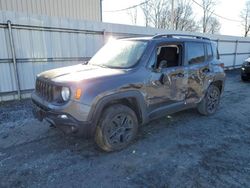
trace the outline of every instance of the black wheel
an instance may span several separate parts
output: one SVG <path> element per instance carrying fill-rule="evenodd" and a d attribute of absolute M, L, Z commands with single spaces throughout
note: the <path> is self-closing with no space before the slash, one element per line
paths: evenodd
<path fill-rule="evenodd" d="M 211 115 L 215 113 L 218 108 L 220 100 L 220 91 L 218 87 L 214 85 L 210 85 L 205 96 L 202 100 L 198 105 L 198 110 L 201 114 L 206 115 Z"/>
<path fill-rule="evenodd" d="M 122 105 L 116 104 L 118 105 L 113 105 L 106 109 L 99 122 L 97 126 L 96 132 L 95 135 L 95 141 L 96 143 L 102 150 L 107 151 L 114 151 L 122 149 L 129 145 L 134 139 L 137 133 L 138 127 L 138 122 L 137 117 L 134 111 L 130 108 L 124 105 Z"/>

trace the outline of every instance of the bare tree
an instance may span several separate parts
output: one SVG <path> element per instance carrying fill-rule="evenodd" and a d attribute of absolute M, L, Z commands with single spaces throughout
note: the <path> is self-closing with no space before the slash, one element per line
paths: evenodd
<path fill-rule="evenodd" d="M 167 12 L 169 8 L 168 0 L 150 0 L 141 6 L 141 8 L 144 14 L 146 26 L 152 26 L 158 28 L 166 28 L 167 14 Z"/>
<path fill-rule="evenodd" d="M 137 24 L 137 14 L 138 16 L 137 11 L 137 7 L 135 7 L 135 8 L 127 10 L 127 13 L 130 17 L 132 24 L 135 25 Z"/>
<path fill-rule="evenodd" d="M 195 21 L 191 5 L 190 4 L 190 0 L 175 0 L 175 6 L 173 10 L 173 16 L 172 14 L 171 5 L 169 4 L 169 0 L 149 0 L 149 1 L 141 6 L 141 8 L 144 14 L 145 22 L 146 26 L 152 26 L 158 28 L 171 29 L 185 31 L 196 31 L 200 30 L 198 25 Z M 171 21 L 173 18 L 173 26 L 171 22 Z M 173 27 L 174 24 L 174 29 Z"/>
<path fill-rule="evenodd" d="M 220 30 L 221 26 L 220 22 L 214 17 L 211 17 L 208 22 L 207 29 L 207 33 L 216 34 L 218 34 Z"/>
<path fill-rule="evenodd" d="M 143 4 L 141 6 L 142 11 L 144 15 L 145 21 L 145 26 L 148 27 L 150 23 L 150 14 L 151 10 L 150 9 L 151 3 L 152 2 L 148 1 Z"/>
<path fill-rule="evenodd" d="M 213 31 L 219 32 L 220 28 L 220 26 L 219 22 L 216 18 L 211 15 L 213 15 L 216 4 L 216 0 L 202 0 L 203 15 L 202 22 L 202 29 L 203 33 L 211 33 Z"/>
<path fill-rule="evenodd" d="M 242 24 L 244 28 L 244 36 L 247 37 L 250 30 L 250 1 L 248 0 L 245 4 L 245 8 L 241 11 L 241 15 L 240 16 L 242 20 Z"/>
<path fill-rule="evenodd" d="M 198 25 L 195 21 L 195 16 L 193 15 L 193 11 L 189 0 L 178 0 L 176 8 L 174 10 L 174 16 L 173 14 L 174 20 L 173 19 L 174 28 L 175 30 L 186 31 L 194 32 L 199 30 L 199 26 Z M 171 12 L 169 12 L 170 16 L 171 18 Z"/>
<path fill-rule="evenodd" d="M 167 14 L 169 8 L 167 0 L 154 0 L 152 1 L 151 2 L 151 11 L 152 11 L 150 15 L 150 21 L 153 25 L 154 27 L 159 28 L 166 28 Z"/>

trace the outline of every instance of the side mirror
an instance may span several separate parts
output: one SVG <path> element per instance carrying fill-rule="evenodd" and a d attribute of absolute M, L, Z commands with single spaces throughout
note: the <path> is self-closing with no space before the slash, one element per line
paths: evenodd
<path fill-rule="evenodd" d="M 165 60 L 164 60 L 160 61 L 160 62 L 157 68 L 156 68 L 158 71 L 159 73 L 163 68 L 167 67 L 167 61 Z"/>

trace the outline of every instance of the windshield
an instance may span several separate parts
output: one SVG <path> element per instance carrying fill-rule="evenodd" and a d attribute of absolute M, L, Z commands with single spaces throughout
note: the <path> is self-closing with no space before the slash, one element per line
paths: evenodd
<path fill-rule="evenodd" d="M 94 65 L 107 67 L 112 68 L 128 68 L 133 66 L 138 62 L 142 55 L 146 47 L 147 43 L 148 42 L 142 41 L 133 41 L 119 40 L 116 40 L 109 42 L 97 52 L 89 62 L 89 64 Z"/>

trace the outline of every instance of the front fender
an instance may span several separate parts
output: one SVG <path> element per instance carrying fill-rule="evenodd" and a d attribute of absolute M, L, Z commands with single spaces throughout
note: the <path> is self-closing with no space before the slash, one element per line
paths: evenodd
<path fill-rule="evenodd" d="M 103 111 L 107 105 L 108 104 L 114 101 L 120 100 L 122 99 L 133 98 L 136 100 L 137 104 L 141 114 L 140 114 L 142 118 L 142 123 L 146 123 L 144 122 L 148 121 L 147 116 L 147 106 L 143 95 L 141 92 L 137 91 L 133 90 L 135 91 L 126 91 L 108 95 L 101 97 L 103 98 L 97 99 L 95 100 L 91 106 L 92 106 L 88 117 L 88 120 L 93 122 L 94 125 L 97 125 L 98 121 L 100 118 Z"/>

